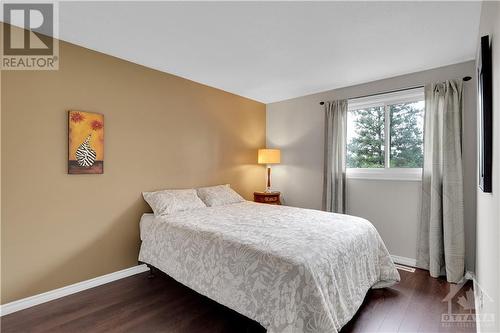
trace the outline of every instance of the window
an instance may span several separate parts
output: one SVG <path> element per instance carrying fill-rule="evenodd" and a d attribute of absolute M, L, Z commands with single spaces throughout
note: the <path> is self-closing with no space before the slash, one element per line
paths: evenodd
<path fill-rule="evenodd" d="M 365 178 L 419 180 L 421 176 L 421 169 L 423 165 L 423 122 L 425 102 L 423 89 L 419 88 L 349 100 L 349 105 L 347 121 L 347 153 L 346 160 L 348 176 L 352 178 Z"/>

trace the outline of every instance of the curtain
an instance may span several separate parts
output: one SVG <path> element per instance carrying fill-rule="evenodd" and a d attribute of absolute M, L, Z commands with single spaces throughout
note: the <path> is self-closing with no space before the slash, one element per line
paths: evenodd
<path fill-rule="evenodd" d="M 346 145 L 347 107 L 347 100 L 336 100 L 338 101 L 325 102 L 325 118 L 324 171 L 323 194 L 323 209 L 330 212 L 345 213 L 345 167 Z"/>
<path fill-rule="evenodd" d="M 417 253 L 417 266 L 429 270 L 431 276 L 435 277 L 446 275 L 448 281 L 456 283 L 462 279 L 464 272 L 464 259 L 465 251 L 464 242 L 463 191 L 462 156 L 462 124 L 463 102 L 463 84 L 461 80 L 451 80 L 445 82 L 426 85 L 425 90 L 424 148 L 424 161 L 422 183 L 422 196 L 421 217 Z"/>

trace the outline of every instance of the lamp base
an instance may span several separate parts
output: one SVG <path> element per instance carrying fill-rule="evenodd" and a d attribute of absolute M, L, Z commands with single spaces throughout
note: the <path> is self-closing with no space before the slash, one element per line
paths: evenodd
<path fill-rule="evenodd" d="M 266 188 L 263 193 L 267 193 L 271 194 L 275 193 L 279 193 L 281 191 L 273 190 L 269 187 L 266 187 Z"/>
<path fill-rule="evenodd" d="M 267 170 L 267 183 L 266 190 L 263 192 L 267 193 L 271 193 L 272 192 L 271 189 L 271 169 L 268 165 Z"/>

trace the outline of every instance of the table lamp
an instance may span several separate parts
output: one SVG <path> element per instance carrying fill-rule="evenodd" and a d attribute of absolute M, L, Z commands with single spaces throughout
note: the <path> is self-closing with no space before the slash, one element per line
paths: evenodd
<path fill-rule="evenodd" d="M 271 190 L 271 169 L 269 165 L 272 164 L 279 164 L 280 162 L 280 150 L 278 149 L 259 149 L 258 152 L 258 164 L 264 164 L 268 165 L 267 168 L 267 186 L 265 192 L 270 194 Z"/>

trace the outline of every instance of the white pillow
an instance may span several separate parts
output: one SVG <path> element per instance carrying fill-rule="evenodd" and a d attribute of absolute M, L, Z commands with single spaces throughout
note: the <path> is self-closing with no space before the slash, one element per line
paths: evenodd
<path fill-rule="evenodd" d="M 224 185 L 220 185 L 207 187 L 198 188 L 197 193 L 203 202 L 209 207 L 219 206 L 236 203 L 243 202 L 246 200 L 238 194 L 238 193 L 231 189 L 229 184 Z"/>
<path fill-rule="evenodd" d="M 196 190 L 192 189 L 182 189 L 180 190 L 165 190 L 153 192 L 144 192 L 142 193 L 145 200 L 151 207 L 156 217 L 170 214 L 181 211 L 206 207 L 206 206 L 197 195 Z"/>

